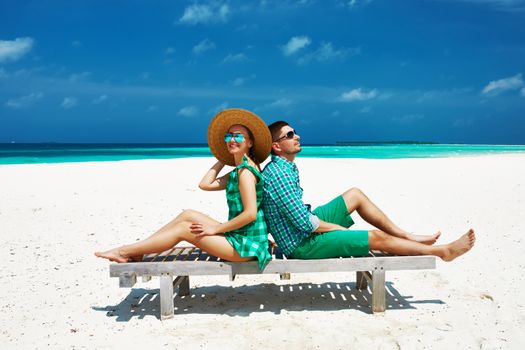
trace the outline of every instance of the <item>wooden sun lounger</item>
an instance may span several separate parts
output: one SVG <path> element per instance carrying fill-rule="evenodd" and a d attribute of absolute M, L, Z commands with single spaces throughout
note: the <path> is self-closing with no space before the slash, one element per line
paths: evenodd
<path fill-rule="evenodd" d="M 432 256 L 395 256 L 373 251 L 366 257 L 357 257 L 307 260 L 287 259 L 276 247 L 272 247 L 273 260 L 269 262 L 263 271 L 259 270 L 257 261 L 243 262 L 239 263 L 223 261 L 194 247 L 177 247 L 163 253 L 146 256 L 142 262 L 120 263 L 110 264 L 110 277 L 119 277 L 119 287 L 124 288 L 131 288 L 136 282 L 137 276 L 142 276 L 143 281 L 148 281 L 155 276 L 160 277 L 160 306 L 161 320 L 172 318 L 174 314 L 174 289 L 178 288 L 178 295 L 189 295 L 189 276 L 202 275 L 229 275 L 232 281 L 237 274 L 280 274 L 281 279 L 289 279 L 291 273 L 340 272 L 357 271 L 357 280 L 356 285 L 358 289 L 366 289 L 369 281 L 372 287 L 372 309 L 373 313 L 384 312 L 386 308 L 385 289 L 385 271 L 390 270 L 407 270 L 434 269 L 436 265 L 436 258 Z"/>

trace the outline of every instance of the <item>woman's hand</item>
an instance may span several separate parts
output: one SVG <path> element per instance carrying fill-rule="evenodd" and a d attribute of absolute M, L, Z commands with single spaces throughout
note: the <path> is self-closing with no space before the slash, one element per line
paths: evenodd
<path fill-rule="evenodd" d="M 207 225 L 200 223 L 192 223 L 190 227 L 190 232 L 196 235 L 196 237 L 201 237 L 215 235 L 219 233 L 222 233 L 218 231 L 219 225 Z"/>

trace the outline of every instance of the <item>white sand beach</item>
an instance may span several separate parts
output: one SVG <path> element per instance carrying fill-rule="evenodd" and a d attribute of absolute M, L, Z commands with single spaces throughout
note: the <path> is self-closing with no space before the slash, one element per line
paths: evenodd
<path fill-rule="evenodd" d="M 238 276 L 233 283 L 225 276 L 191 278 L 191 297 L 175 298 L 175 319 L 162 322 L 158 319 L 158 278 L 144 284 L 140 279 L 133 289 L 118 288 L 118 279 L 109 277 L 109 262 L 95 257 L 93 252 L 144 238 L 186 208 L 200 210 L 220 220 L 226 220 L 227 208 L 223 192 L 205 192 L 198 189 L 197 182 L 213 162 L 212 158 L 0 166 L 0 253 L 5 264 L 0 271 L 0 342 L 2 349 L 65 348 L 107 349 L 114 348 L 254 349 L 269 348 L 303 349 L 392 348 L 412 349 L 525 348 L 525 276 L 525 225 L 521 218 L 525 212 L 525 155 L 494 155 L 456 158 L 383 160 L 357 159 L 297 159 L 307 203 L 317 207 L 351 187 L 359 187 L 400 226 L 416 233 L 443 232 L 439 242 L 450 242 L 473 226 L 478 240 L 472 251 L 451 263 L 438 261 L 436 270 L 387 272 L 387 313 L 373 315 L 368 305 L 369 292 L 355 291 L 355 273 L 293 274 L 290 281 L 281 281 L 278 276 Z M 354 214 L 357 229 L 371 227 Z"/>

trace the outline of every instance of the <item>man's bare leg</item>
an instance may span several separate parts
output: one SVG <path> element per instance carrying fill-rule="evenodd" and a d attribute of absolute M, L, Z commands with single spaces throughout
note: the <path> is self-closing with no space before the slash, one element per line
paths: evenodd
<path fill-rule="evenodd" d="M 409 232 L 398 227 L 358 188 L 351 188 L 342 195 L 349 213 L 356 211 L 366 221 L 380 230 L 393 236 L 425 244 L 434 244 L 441 234 L 439 231 L 435 234 L 431 235 L 416 235 Z"/>
<path fill-rule="evenodd" d="M 371 250 L 379 250 L 398 255 L 431 255 L 439 257 L 445 261 L 451 261 L 469 251 L 475 245 L 475 234 L 472 228 L 468 232 L 461 236 L 456 240 L 448 244 L 438 245 L 430 245 L 401 238 L 396 237 L 379 230 L 373 230 L 369 231 L 369 245 Z"/>

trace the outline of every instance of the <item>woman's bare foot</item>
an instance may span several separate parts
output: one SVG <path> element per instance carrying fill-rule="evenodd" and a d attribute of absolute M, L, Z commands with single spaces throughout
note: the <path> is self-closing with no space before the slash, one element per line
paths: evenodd
<path fill-rule="evenodd" d="M 467 252 L 474 246 L 475 240 L 475 234 L 473 229 L 470 229 L 468 232 L 455 241 L 445 245 L 445 254 L 441 258 L 445 261 L 451 261 Z"/>
<path fill-rule="evenodd" d="M 438 232 L 432 235 L 424 235 L 408 234 L 407 237 L 409 240 L 425 244 L 430 245 L 434 244 L 437 240 L 440 237 L 441 233 L 439 230 Z"/>
<path fill-rule="evenodd" d="M 121 248 L 114 248 L 116 249 L 112 249 L 105 252 L 95 252 L 95 256 L 107 259 L 111 261 L 121 263 L 125 263 L 129 261 L 129 257 L 123 255 L 121 251 Z"/>

